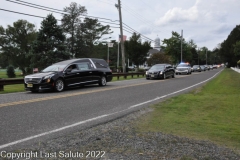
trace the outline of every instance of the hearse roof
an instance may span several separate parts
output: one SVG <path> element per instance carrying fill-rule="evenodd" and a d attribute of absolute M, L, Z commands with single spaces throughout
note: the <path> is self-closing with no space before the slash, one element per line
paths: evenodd
<path fill-rule="evenodd" d="M 72 59 L 59 62 L 55 63 L 56 64 L 70 64 L 76 62 L 80 60 L 92 59 L 93 61 L 97 60 L 101 60 L 103 59 L 93 58 L 80 58 L 76 59 Z"/>

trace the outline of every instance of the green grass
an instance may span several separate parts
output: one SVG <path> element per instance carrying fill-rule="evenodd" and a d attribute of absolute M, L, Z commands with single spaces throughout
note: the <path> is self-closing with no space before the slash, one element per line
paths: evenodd
<path fill-rule="evenodd" d="M 25 91 L 25 89 L 24 84 L 17 84 L 13 85 L 5 85 L 4 87 L 4 91 L 0 91 L 0 94 L 11 93 L 17 92 L 21 92 Z"/>
<path fill-rule="evenodd" d="M 1 69 L 0 72 L 0 78 L 8 78 L 6 71 L 6 70 Z M 22 78 L 24 77 L 20 74 L 23 73 L 19 70 L 17 70 L 15 71 L 16 77 L 17 78 Z"/>
<path fill-rule="evenodd" d="M 204 86 L 197 89 L 189 93 L 177 96 L 165 101 L 165 102 L 153 105 L 154 111 L 141 118 L 137 123 L 136 127 L 139 132 L 159 132 L 168 133 L 181 136 L 204 140 L 208 140 L 220 145 L 225 145 L 238 151 L 240 151 L 240 74 L 230 69 L 226 69 L 218 76 L 209 82 Z"/>

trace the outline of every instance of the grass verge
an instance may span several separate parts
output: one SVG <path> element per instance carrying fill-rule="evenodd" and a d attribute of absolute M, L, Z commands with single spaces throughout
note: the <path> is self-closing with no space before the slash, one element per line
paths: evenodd
<path fill-rule="evenodd" d="M 182 136 L 202 140 L 208 140 L 220 145 L 225 145 L 230 148 L 235 149 L 239 152 L 240 150 L 240 83 L 240 74 L 230 69 L 225 69 L 222 73 L 205 85 L 197 89 L 186 94 L 180 95 L 167 100 L 165 102 L 153 105 L 154 111 L 140 118 L 136 125 L 136 129 L 140 132 L 160 132 Z"/>

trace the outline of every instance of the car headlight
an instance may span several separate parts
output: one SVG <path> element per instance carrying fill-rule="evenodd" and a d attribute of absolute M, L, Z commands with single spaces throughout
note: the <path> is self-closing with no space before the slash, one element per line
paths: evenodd
<path fill-rule="evenodd" d="M 146 71 L 146 75 L 148 75 L 148 71 Z"/>
<path fill-rule="evenodd" d="M 44 77 L 43 76 L 43 80 L 44 80 L 49 83 L 51 80 L 51 79 L 54 75 L 55 74 L 51 74 L 49 75 L 48 75 Z"/>
<path fill-rule="evenodd" d="M 159 74 L 163 74 L 162 70 L 161 72 L 160 70 Z"/>

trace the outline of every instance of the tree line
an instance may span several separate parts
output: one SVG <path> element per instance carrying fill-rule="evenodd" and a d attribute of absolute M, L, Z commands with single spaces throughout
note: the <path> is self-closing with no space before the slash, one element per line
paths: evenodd
<path fill-rule="evenodd" d="M 152 55 L 148 60 L 148 64 L 151 65 L 158 63 L 166 63 L 177 64 L 181 62 L 181 43 L 182 43 L 182 61 L 184 62 L 188 62 L 192 65 L 200 64 L 198 65 L 207 64 L 218 64 L 223 63 L 227 64 L 228 67 L 234 67 L 238 65 L 240 66 L 240 25 L 237 25 L 231 32 L 228 36 L 226 40 L 225 40 L 212 50 L 210 50 L 206 47 L 197 47 L 197 46 L 192 39 L 188 43 L 183 37 L 182 42 L 181 42 L 181 35 L 178 33 L 173 31 L 172 34 L 171 38 L 166 39 L 162 40 L 163 44 L 161 47 L 163 51 L 160 52 Z"/>
<path fill-rule="evenodd" d="M 35 25 L 25 20 L 19 20 L 13 23 L 13 26 L 9 25 L 5 28 L 0 25 L 0 67 L 5 68 L 10 64 L 20 69 L 24 75 L 28 73 L 32 73 L 32 68 L 37 68 L 40 70 L 56 62 L 73 58 L 101 58 L 107 60 L 107 56 L 109 53 L 109 65 L 115 69 L 117 65 L 117 58 L 120 62 L 122 58 L 116 56 L 121 55 L 121 51 L 116 40 L 110 40 L 114 44 L 112 48 L 108 48 L 107 43 L 102 40 L 102 37 L 112 33 L 109 25 L 102 25 L 98 20 L 85 17 L 83 20 L 82 16 L 87 16 L 87 10 L 85 7 L 73 2 L 68 6 L 63 9 L 66 14 L 63 14 L 60 25 L 58 24 L 58 20 L 50 13 L 41 23 L 40 29 L 36 29 Z M 147 41 L 142 41 L 140 34 L 133 33 L 129 40 L 125 41 L 124 43 L 126 54 L 126 59 L 130 59 L 130 64 L 141 65 L 147 61 L 149 66 L 159 63 L 166 63 L 177 64 L 181 62 L 181 42 L 182 44 L 182 61 L 191 63 L 192 65 L 199 64 L 218 64 L 223 62 L 227 62 L 229 66 L 236 66 L 238 60 L 240 60 L 240 27 L 238 24 L 232 31 L 225 41 L 220 44 L 216 48 L 211 51 L 206 47 L 198 47 L 193 40 L 187 41 L 178 33 L 173 31 L 171 37 L 162 41 L 161 52 L 154 54 L 148 59 L 147 58 L 149 49 L 151 49 L 151 42 Z"/>
<path fill-rule="evenodd" d="M 13 23 L 13 26 L 9 25 L 5 28 L 2 26 L 0 26 L 0 66 L 4 68 L 10 64 L 17 67 L 21 70 L 23 74 L 30 73 L 32 72 L 32 68 L 37 68 L 42 69 L 50 65 L 59 61 L 74 58 L 88 57 L 92 57 L 98 54 L 97 50 L 94 48 L 94 44 L 101 39 L 102 36 L 112 33 L 109 25 L 103 25 L 96 19 L 87 18 L 87 17 L 83 19 L 81 16 L 86 16 L 87 12 L 86 8 L 74 2 L 72 2 L 69 7 L 65 7 L 63 11 L 67 13 L 63 15 L 60 26 L 57 19 L 51 14 L 48 14 L 46 18 L 41 22 L 40 30 L 36 30 L 35 25 L 25 20 L 19 20 Z"/>

